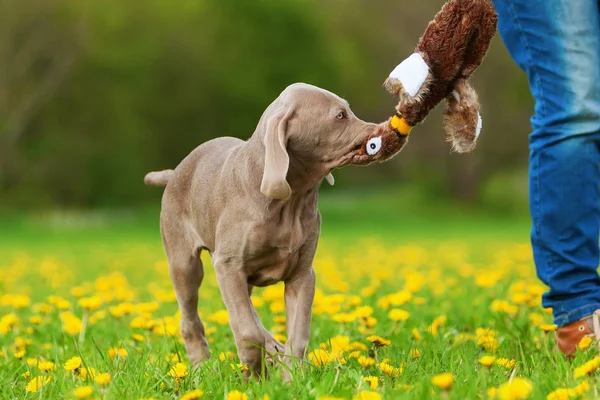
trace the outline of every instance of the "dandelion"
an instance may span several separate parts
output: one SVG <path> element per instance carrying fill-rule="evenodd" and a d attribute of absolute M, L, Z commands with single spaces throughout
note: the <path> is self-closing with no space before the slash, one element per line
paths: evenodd
<path fill-rule="evenodd" d="M 377 377 L 373 376 L 368 376 L 363 378 L 363 381 L 368 383 L 371 389 L 375 390 L 378 386 L 378 384 L 379 382 Z"/>
<path fill-rule="evenodd" d="M 92 311 L 98 309 L 102 304 L 102 300 L 100 297 L 96 296 L 92 296 L 92 297 L 85 298 L 81 298 L 78 302 L 79 305 L 83 308 L 89 311 Z"/>
<path fill-rule="evenodd" d="M 248 400 L 248 396 L 244 393 L 237 390 L 233 390 L 235 391 L 230 391 L 227 395 L 226 400 Z"/>
<path fill-rule="evenodd" d="M 66 361 L 64 365 L 64 369 L 68 371 L 76 371 L 81 367 L 82 363 L 82 359 L 77 356 L 75 356 L 70 359 Z"/>
<path fill-rule="evenodd" d="M 209 321 L 214 322 L 221 325 L 225 325 L 229 323 L 229 315 L 227 311 L 225 310 L 220 310 L 208 316 Z"/>
<path fill-rule="evenodd" d="M 391 341 L 375 335 L 371 335 L 373 336 L 368 336 L 366 339 L 377 347 L 385 347 L 391 344 Z"/>
<path fill-rule="evenodd" d="M 583 351 L 587 349 L 591 344 L 593 342 L 593 338 L 588 336 L 584 336 L 578 344 L 577 346 L 579 350 Z"/>
<path fill-rule="evenodd" d="M 380 394 L 376 392 L 366 391 L 361 391 L 357 393 L 357 394 L 354 398 L 354 400 L 378 400 L 382 399 Z"/>
<path fill-rule="evenodd" d="M 500 366 L 504 367 L 507 369 L 511 369 L 516 365 L 516 361 L 513 359 L 502 358 L 499 358 L 496 360 L 496 364 Z"/>
<path fill-rule="evenodd" d="M 483 356 L 478 359 L 479 363 L 488 368 L 489 368 L 493 365 L 496 360 L 496 357 L 494 356 L 486 355 L 488 356 Z"/>
<path fill-rule="evenodd" d="M 39 391 L 44 385 L 50 382 L 51 378 L 50 376 L 45 377 L 39 376 L 41 377 L 36 377 L 30 380 L 28 383 L 26 387 L 26 391 L 34 393 Z"/>
<path fill-rule="evenodd" d="M 195 400 L 199 399 L 203 396 L 204 392 L 201 390 L 197 389 L 197 390 L 192 391 L 185 394 L 181 397 L 180 396 L 180 400 Z"/>
<path fill-rule="evenodd" d="M 122 347 L 118 348 L 113 347 L 108 350 L 108 354 L 111 360 L 114 360 L 115 356 L 122 359 L 127 358 L 128 354 L 127 350 L 126 349 Z"/>
<path fill-rule="evenodd" d="M 415 340 L 415 341 L 420 342 L 422 341 L 422 337 L 417 328 L 413 328 L 411 331 L 412 335 Z"/>
<path fill-rule="evenodd" d="M 579 378 L 592 373 L 600 366 L 600 356 L 596 356 L 591 360 L 587 362 L 581 366 L 575 369 L 575 378 Z"/>
<path fill-rule="evenodd" d="M 236 356 L 234 352 L 229 351 L 227 352 L 222 352 L 219 354 L 219 358 L 222 362 L 223 361 L 227 358 L 231 359 L 235 359 Z"/>
<path fill-rule="evenodd" d="M 100 373 L 95 376 L 94 379 L 95 382 L 100 385 L 106 385 L 111 382 L 111 377 L 109 373 Z"/>
<path fill-rule="evenodd" d="M 399 376 L 402 372 L 402 368 L 398 368 L 394 367 L 388 363 L 385 360 L 380 363 L 376 365 L 378 369 L 380 369 L 382 372 L 391 377 L 395 377 Z"/>
<path fill-rule="evenodd" d="M 93 388 L 90 386 L 83 386 L 75 389 L 73 393 L 76 398 L 81 399 L 85 399 L 89 397 L 93 394 Z"/>
<path fill-rule="evenodd" d="M 389 312 L 388 317 L 393 321 L 405 321 L 408 319 L 410 315 L 407 311 L 399 309 L 393 309 Z"/>
<path fill-rule="evenodd" d="M 453 375 L 450 373 L 444 373 L 436 375 L 431 380 L 433 384 L 434 385 L 439 388 L 444 390 L 448 390 L 452 387 L 454 380 Z"/>
<path fill-rule="evenodd" d="M 171 368 L 168 374 L 170 376 L 174 378 L 179 379 L 184 377 L 187 376 L 187 366 L 183 363 L 178 363 L 171 367 Z"/>
<path fill-rule="evenodd" d="M 544 332 L 549 332 L 554 331 L 557 329 L 557 325 L 553 324 L 541 324 L 540 327 Z"/>
<path fill-rule="evenodd" d="M 317 367 L 319 367 L 328 364 L 331 360 L 332 359 L 330 355 L 326 350 L 320 349 L 316 349 L 309 353 L 308 357 L 311 362 Z"/>
<path fill-rule="evenodd" d="M 40 362 L 38 363 L 38 367 L 41 371 L 46 372 L 57 369 L 56 368 L 56 366 L 53 362 L 48 361 L 44 362 Z"/>
<path fill-rule="evenodd" d="M 368 368 L 374 365 L 375 365 L 376 360 L 373 358 L 364 356 L 360 356 L 358 359 L 359 364 L 363 367 L 366 368 Z"/>
<path fill-rule="evenodd" d="M 410 357 L 413 358 L 419 358 L 421 357 L 421 353 L 420 353 L 419 349 L 413 348 L 414 349 L 410 349 L 409 354 Z"/>
<path fill-rule="evenodd" d="M 522 400 L 527 399 L 530 397 L 533 388 L 531 384 L 528 380 L 521 378 L 514 378 L 513 380 L 503 384 L 498 388 L 497 394 L 500 400 Z"/>

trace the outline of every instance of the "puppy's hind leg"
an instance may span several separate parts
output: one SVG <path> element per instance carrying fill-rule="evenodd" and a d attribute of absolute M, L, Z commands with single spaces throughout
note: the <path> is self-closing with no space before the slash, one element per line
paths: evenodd
<path fill-rule="evenodd" d="M 192 250 L 177 240 L 169 241 L 163 231 L 163 239 L 168 259 L 170 275 L 175 291 L 181 314 L 180 330 L 189 359 L 193 365 L 197 365 L 209 358 L 210 354 L 207 340 L 205 334 L 205 328 L 198 314 L 198 290 L 203 280 L 204 272 L 199 250 Z"/>

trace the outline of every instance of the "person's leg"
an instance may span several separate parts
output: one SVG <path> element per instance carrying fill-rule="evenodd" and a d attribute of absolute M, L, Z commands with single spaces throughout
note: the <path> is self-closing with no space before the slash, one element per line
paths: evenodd
<path fill-rule="evenodd" d="M 495 5 L 499 15 L 499 30 L 504 42 L 512 57 L 527 74 L 531 90 L 535 100 L 535 113 L 531 120 L 533 131 L 530 137 L 530 207 L 533 223 L 531 239 L 538 276 L 551 288 L 543 297 L 543 306 L 553 308 L 555 323 L 559 326 L 571 323 L 591 314 L 600 307 L 600 279 L 598 274 L 600 214 L 599 195 L 600 174 L 599 170 L 600 154 L 598 146 L 600 142 L 600 15 L 598 0 L 496 0 Z"/>

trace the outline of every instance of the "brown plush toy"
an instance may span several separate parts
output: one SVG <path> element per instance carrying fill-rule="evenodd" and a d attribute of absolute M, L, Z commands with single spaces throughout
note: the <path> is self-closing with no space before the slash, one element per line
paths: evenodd
<path fill-rule="evenodd" d="M 491 2 L 487 0 L 449 0 L 430 23 L 419 41 L 413 54 L 400 63 L 390 74 L 383 86 L 394 96 L 399 98 L 396 115 L 380 125 L 380 129 L 363 145 L 362 151 L 374 161 L 387 159 L 401 150 L 405 144 L 412 128 L 419 123 L 445 98 L 447 103 L 444 119 L 446 137 L 456 152 L 468 152 L 474 149 L 482 125 L 477 94 L 469 82 L 469 77 L 482 61 L 496 32 L 497 15 Z M 374 149 L 373 141 L 380 143 L 378 153 L 371 154 L 370 150 Z"/>

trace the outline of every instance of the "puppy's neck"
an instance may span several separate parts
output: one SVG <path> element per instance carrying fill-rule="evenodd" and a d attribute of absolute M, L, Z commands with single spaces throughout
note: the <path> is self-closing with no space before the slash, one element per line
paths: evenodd
<path fill-rule="evenodd" d="M 329 172 L 324 166 L 310 162 L 305 162 L 291 153 L 289 154 L 290 162 L 287 177 L 288 183 L 292 189 L 292 196 L 296 195 L 303 196 L 309 193 L 316 192 L 320 184 Z"/>

